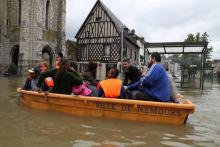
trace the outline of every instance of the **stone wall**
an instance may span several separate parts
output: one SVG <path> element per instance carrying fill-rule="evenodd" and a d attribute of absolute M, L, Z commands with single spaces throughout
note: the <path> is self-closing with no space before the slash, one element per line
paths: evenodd
<path fill-rule="evenodd" d="M 18 59 L 19 57 L 18 66 L 18 73 L 21 74 L 25 73 L 26 69 L 30 68 L 37 65 L 40 61 L 42 57 L 42 50 L 46 45 L 50 48 L 51 58 L 55 59 L 55 53 L 62 50 L 64 54 L 66 54 L 65 41 L 65 30 L 66 0 L 49 0 L 48 17 L 48 27 L 46 27 L 46 6 L 47 0 L 4 0 L 0 0 L 0 6 L 1 9 L 0 20 L 0 67 L 1 71 L 5 70 L 10 65 L 12 61 L 11 57 L 12 51 L 13 46 L 19 45 L 19 52 Z M 21 2 L 21 8 L 19 8 L 19 1 Z M 18 15 L 21 14 L 21 16 Z"/>

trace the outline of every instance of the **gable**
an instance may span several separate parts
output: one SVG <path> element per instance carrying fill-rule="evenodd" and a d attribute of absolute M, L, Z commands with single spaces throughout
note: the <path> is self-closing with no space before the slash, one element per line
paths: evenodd
<path fill-rule="evenodd" d="M 116 22 L 114 22 L 108 12 L 102 4 L 98 1 L 91 11 L 87 17 L 85 21 L 78 32 L 76 36 L 76 38 L 96 38 L 107 37 L 120 36 L 120 32 L 119 31 L 117 26 L 116 28 Z"/>

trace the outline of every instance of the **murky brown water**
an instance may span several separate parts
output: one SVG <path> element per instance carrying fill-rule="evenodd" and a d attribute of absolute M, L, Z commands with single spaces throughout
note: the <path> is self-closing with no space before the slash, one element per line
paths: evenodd
<path fill-rule="evenodd" d="M 19 103 L 19 97 L 16 91 L 16 87 L 20 86 L 24 79 L 20 78 L 8 78 L 0 77 L 0 147 L 101 147 L 131 147 L 147 146 L 152 147 L 169 146 L 182 147 L 205 146 L 211 147 L 214 146 L 220 146 L 220 85 L 215 84 L 203 91 L 187 89 L 184 93 L 185 97 L 193 101 L 196 106 L 196 112 L 189 117 L 187 124 L 179 126 L 160 124 L 134 122 L 88 117 L 80 117 L 68 115 L 62 113 L 46 111 L 42 111 L 28 108 Z"/>

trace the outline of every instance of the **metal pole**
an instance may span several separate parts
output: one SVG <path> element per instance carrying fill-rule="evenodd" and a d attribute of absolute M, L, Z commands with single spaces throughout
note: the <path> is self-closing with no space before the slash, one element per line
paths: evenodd
<path fill-rule="evenodd" d="M 204 54 L 202 54 L 202 91 L 204 88 Z"/>
<path fill-rule="evenodd" d="M 202 88 L 202 72 L 203 68 L 202 65 L 203 67 L 202 63 L 203 59 L 202 58 L 203 58 L 201 53 L 201 62 L 200 73 L 200 88 Z"/>
<path fill-rule="evenodd" d="M 124 42 L 124 26 L 122 26 L 121 31 L 121 65 L 120 63 L 121 67 L 120 66 L 121 74 L 121 80 L 123 77 L 123 64 L 122 66 L 123 60 L 123 56 Z"/>

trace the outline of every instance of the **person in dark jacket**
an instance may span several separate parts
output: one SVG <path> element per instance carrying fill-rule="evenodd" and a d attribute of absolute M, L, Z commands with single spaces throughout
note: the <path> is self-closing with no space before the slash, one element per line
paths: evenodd
<path fill-rule="evenodd" d="M 76 85 L 81 85 L 83 81 L 79 74 L 78 73 L 73 71 L 74 72 L 68 72 L 69 68 L 69 64 L 67 60 L 63 60 L 61 65 L 59 69 L 54 69 L 47 72 L 41 73 L 38 81 L 37 86 L 39 88 L 41 87 L 43 82 L 46 77 L 52 77 L 54 80 L 54 86 L 51 91 L 52 93 L 67 94 L 71 94 L 72 92 L 72 87 Z"/>
<path fill-rule="evenodd" d="M 170 97 L 170 84 L 168 76 L 164 68 L 160 63 L 161 61 L 161 57 L 159 53 L 156 52 L 151 54 L 150 63 L 149 61 L 150 67 L 149 65 L 150 68 L 147 74 L 134 84 L 130 85 L 127 87 L 127 91 L 131 91 L 130 94 L 130 98 L 140 100 L 154 101 L 165 102 L 170 102 L 172 101 Z"/>
<path fill-rule="evenodd" d="M 131 85 L 132 84 L 136 82 L 140 79 L 140 74 L 138 68 L 131 65 L 130 60 L 131 59 L 127 59 L 123 60 L 123 67 L 125 70 L 125 78 L 123 84 L 125 86 Z"/>

